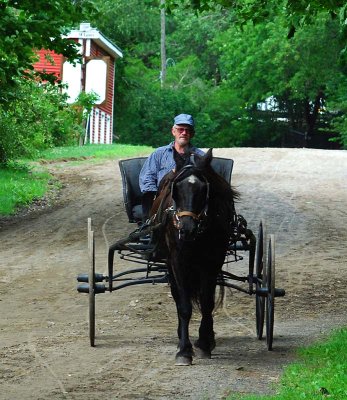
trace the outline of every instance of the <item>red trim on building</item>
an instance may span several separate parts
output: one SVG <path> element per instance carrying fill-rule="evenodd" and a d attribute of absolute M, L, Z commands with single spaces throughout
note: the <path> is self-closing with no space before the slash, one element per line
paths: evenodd
<path fill-rule="evenodd" d="M 36 71 L 48 73 L 53 74 L 60 80 L 62 79 L 62 72 L 63 56 L 54 52 L 54 51 L 42 49 L 37 52 L 39 59 L 33 66 Z"/>

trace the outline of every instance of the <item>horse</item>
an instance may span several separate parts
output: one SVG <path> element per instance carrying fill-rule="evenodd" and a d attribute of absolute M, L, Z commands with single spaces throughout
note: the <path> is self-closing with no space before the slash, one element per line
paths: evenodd
<path fill-rule="evenodd" d="M 176 164 L 176 169 L 170 172 L 162 179 L 151 211 L 152 219 L 161 222 L 163 226 L 159 238 L 166 249 L 166 260 L 171 292 L 176 305 L 178 321 L 177 333 L 179 338 L 178 351 L 175 358 L 175 364 L 186 366 L 192 364 L 194 355 L 203 358 L 211 358 L 211 354 L 216 344 L 213 326 L 213 313 L 216 304 L 215 297 L 217 280 L 222 278 L 221 272 L 224 262 L 230 238 L 230 233 L 235 223 L 235 214 L 234 202 L 239 196 L 238 192 L 211 168 L 212 148 L 203 156 L 198 155 L 182 157 L 174 150 L 174 157 Z M 189 324 L 194 306 L 198 306 L 201 314 L 201 320 L 198 339 L 194 343 L 194 349 L 189 336 Z M 224 293 L 221 286 L 221 294 Z"/>

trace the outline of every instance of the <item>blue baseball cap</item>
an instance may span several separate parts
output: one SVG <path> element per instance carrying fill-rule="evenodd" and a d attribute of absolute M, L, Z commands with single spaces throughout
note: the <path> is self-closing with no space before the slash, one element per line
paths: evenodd
<path fill-rule="evenodd" d="M 188 114 L 178 114 L 174 119 L 174 124 L 177 125 L 183 125 L 183 124 L 192 126 L 194 129 L 194 121 L 192 116 Z"/>

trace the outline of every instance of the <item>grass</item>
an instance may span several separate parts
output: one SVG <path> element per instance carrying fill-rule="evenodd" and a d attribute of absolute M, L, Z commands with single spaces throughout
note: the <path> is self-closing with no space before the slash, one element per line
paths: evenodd
<path fill-rule="evenodd" d="M 118 144 L 114 144 L 110 145 L 89 145 L 81 146 L 59 147 L 43 151 L 37 157 L 38 160 L 54 161 L 69 160 L 73 160 L 94 159 L 96 160 L 114 158 L 133 157 L 137 156 L 148 155 L 153 149 L 148 146 L 134 146 Z"/>
<path fill-rule="evenodd" d="M 7 168 L 0 168 L 0 216 L 3 216 L 15 214 L 20 207 L 26 206 L 35 201 L 44 197 L 48 191 L 52 188 L 52 177 L 48 172 L 42 171 L 42 165 L 40 168 L 33 166 L 39 162 L 49 161 L 47 162 L 63 161 L 82 162 L 86 159 L 88 163 L 105 159 L 133 157 L 147 155 L 153 150 L 150 146 L 133 146 L 117 144 L 112 145 L 91 145 L 71 147 L 59 147 L 47 150 L 42 152 L 38 155 L 36 160 L 19 160 L 14 165 Z"/>
<path fill-rule="evenodd" d="M 44 196 L 48 189 L 52 176 L 46 172 L 32 172 L 27 169 L 19 169 L 0 169 L 0 215 L 11 215 L 21 206 L 29 205 L 32 202 Z"/>
<path fill-rule="evenodd" d="M 234 394 L 229 396 L 226 400 L 298 400 L 302 399 L 313 400 L 343 400 L 347 399 L 347 354 L 346 350 L 347 336 L 347 328 L 334 331 L 327 341 L 315 344 L 309 347 L 298 350 L 299 360 L 297 363 L 291 365 L 286 368 L 282 377 L 276 395 L 259 396 L 249 395 L 245 396 Z"/>

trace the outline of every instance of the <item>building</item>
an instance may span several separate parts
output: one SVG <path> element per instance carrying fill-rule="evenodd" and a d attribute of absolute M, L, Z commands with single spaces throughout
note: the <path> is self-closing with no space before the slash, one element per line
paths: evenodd
<path fill-rule="evenodd" d="M 66 91 L 69 103 L 74 103 L 81 92 L 84 91 L 88 93 L 92 92 L 96 93 L 99 97 L 88 119 L 86 130 L 90 143 L 103 143 L 107 144 L 112 143 L 113 131 L 114 88 L 115 74 L 115 61 L 119 58 L 123 57 L 122 51 L 114 44 L 107 39 L 101 32 L 94 28 L 88 23 L 82 23 L 79 29 L 72 30 L 66 37 L 77 42 L 81 45 L 80 50 L 82 57 L 82 63 L 78 63 L 74 65 L 65 60 L 63 56 L 48 50 L 42 50 L 38 51 L 39 61 L 33 65 L 36 70 L 55 74 L 59 80 L 68 85 Z"/>

